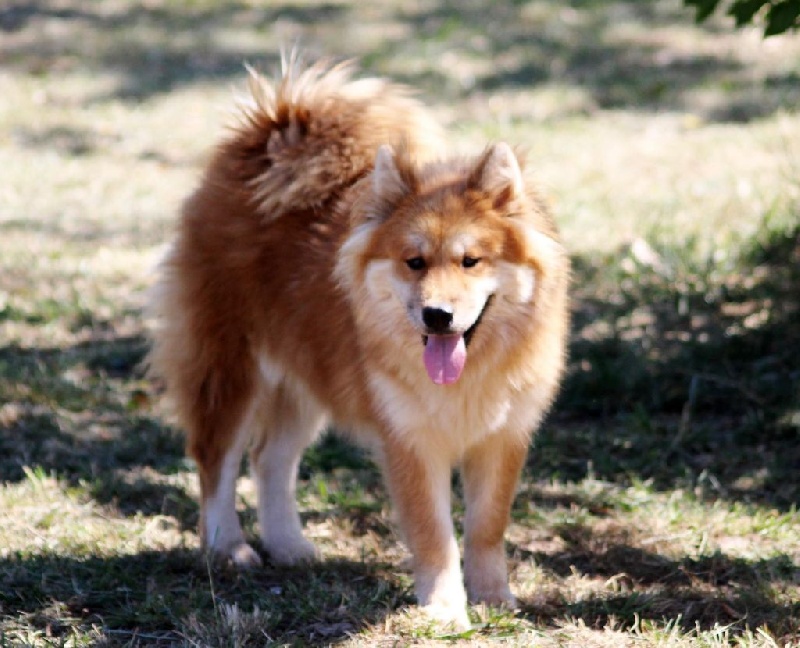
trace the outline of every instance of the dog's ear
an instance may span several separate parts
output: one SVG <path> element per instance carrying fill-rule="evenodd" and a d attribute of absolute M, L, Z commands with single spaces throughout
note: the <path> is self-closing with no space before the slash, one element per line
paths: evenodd
<path fill-rule="evenodd" d="M 498 209 L 508 208 L 515 200 L 522 197 L 525 192 L 523 177 L 519 162 L 516 155 L 509 145 L 502 141 L 488 147 L 475 166 L 468 179 L 467 184 L 468 188 L 478 190 L 489 194 L 493 199 L 494 207 Z"/>
<path fill-rule="evenodd" d="M 393 201 L 408 192 L 409 188 L 401 176 L 395 157 L 393 149 L 385 144 L 380 146 L 376 154 L 374 168 L 372 176 L 372 185 L 374 195 L 388 201 Z"/>
<path fill-rule="evenodd" d="M 376 154 L 372 178 L 372 190 L 374 201 L 374 210 L 373 217 L 382 218 L 386 217 L 404 196 L 415 191 L 418 182 L 405 144 L 401 143 L 396 153 L 389 145 L 381 145 Z"/>
<path fill-rule="evenodd" d="M 372 191 L 376 198 L 388 203 L 394 203 L 407 194 L 411 189 L 408 176 L 408 172 L 402 160 L 399 164 L 391 145 L 383 144 L 375 155 L 375 168 L 372 172 Z"/>

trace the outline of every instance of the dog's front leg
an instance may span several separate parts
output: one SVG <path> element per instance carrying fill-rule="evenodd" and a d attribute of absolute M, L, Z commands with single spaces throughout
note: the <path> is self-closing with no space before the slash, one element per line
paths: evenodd
<path fill-rule="evenodd" d="M 384 467 L 389 488 L 398 513 L 404 538 L 413 556 L 415 588 L 419 603 L 427 614 L 438 621 L 463 629 L 470 626 L 466 610 L 466 596 L 461 575 L 459 549 L 455 538 L 450 508 L 451 480 L 451 465 L 443 458 L 432 456 L 423 457 L 400 441 L 389 439 L 384 446 Z"/>
<path fill-rule="evenodd" d="M 515 600 L 509 588 L 503 538 L 506 529 L 519 475 L 527 454 L 527 447 L 518 436 L 494 434 L 468 451 L 463 462 L 462 470 L 466 508 L 464 548 L 465 578 L 470 601 L 498 605 L 515 606 Z"/>

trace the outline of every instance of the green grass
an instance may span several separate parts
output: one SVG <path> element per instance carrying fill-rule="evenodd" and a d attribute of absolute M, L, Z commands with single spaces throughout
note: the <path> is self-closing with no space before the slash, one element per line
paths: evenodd
<path fill-rule="evenodd" d="M 535 2 L 483 3 L 394 0 L 370 5 L 344 2 L 233 3 L 207 0 L 78 2 L 46 0 L 0 7 L 0 585 L 0 646 L 186 646 L 488 644 L 559 646 L 800 646 L 800 481 L 800 326 L 800 85 L 800 43 L 790 35 L 763 42 L 754 31 L 734 31 L 723 18 L 698 28 L 679 0 Z M 274 68 L 280 46 L 298 41 L 316 53 L 358 57 L 365 69 L 415 85 L 454 133 L 453 150 L 473 150 L 496 138 L 523 145 L 554 209 L 573 257 L 573 333 L 569 371 L 557 406 L 533 444 L 508 533 L 512 586 L 521 601 L 518 611 L 471 608 L 474 629 L 460 635 L 444 634 L 414 610 L 412 583 L 379 475 L 363 453 L 328 436 L 308 452 L 301 469 L 300 502 L 307 531 L 326 559 L 314 567 L 236 573 L 208 561 L 199 549 L 196 475 L 140 363 L 146 350 L 141 305 L 181 200 L 192 188 L 209 148 L 221 133 L 234 89 L 243 88 L 242 61 Z M 247 533 L 255 539 L 254 489 L 244 476 L 239 504 Z M 456 497 L 457 524 L 464 508 Z"/>

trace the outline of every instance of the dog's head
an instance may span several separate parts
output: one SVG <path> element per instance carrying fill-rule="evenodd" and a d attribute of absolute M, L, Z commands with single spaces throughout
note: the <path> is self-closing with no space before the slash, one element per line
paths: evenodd
<path fill-rule="evenodd" d="M 469 350 L 489 341 L 490 336 L 509 334 L 515 328 L 533 325 L 526 316 L 535 297 L 537 282 L 550 257 L 560 250 L 553 229 L 525 184 L 518 159 L 509 146 L 499 142 L 475 160 L 441 163 L 416 169 L 402 150 L 396 153 L 386 145 L 377 154 L 368 197 L 356 211 L 358 220 L 340 255 L 338 272 L 345 283 L 357 282 L 362 289 L 357 308 L 370 310 L 376 324 L 386 326 L 388 330 L 409 332 L 419 345 L 422 361 L 433 383 L 450 385 L 459 379 L 465 366 Z"/>

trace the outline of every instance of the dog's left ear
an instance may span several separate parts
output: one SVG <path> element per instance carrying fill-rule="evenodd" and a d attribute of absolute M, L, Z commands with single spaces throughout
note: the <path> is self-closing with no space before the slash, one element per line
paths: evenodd
<path fill-rule="evenodd" d="M 469 177 L 467 186 L 472 189 L 480 190 L 492 196 L 494 207 L 498 209 L 508 208 L 514 200 L 525 194 L 524 183 L 519 162 L 514 152 L 509 145 L 503 142 L 499 142 L 487 148 L 479 160 Z"/>

